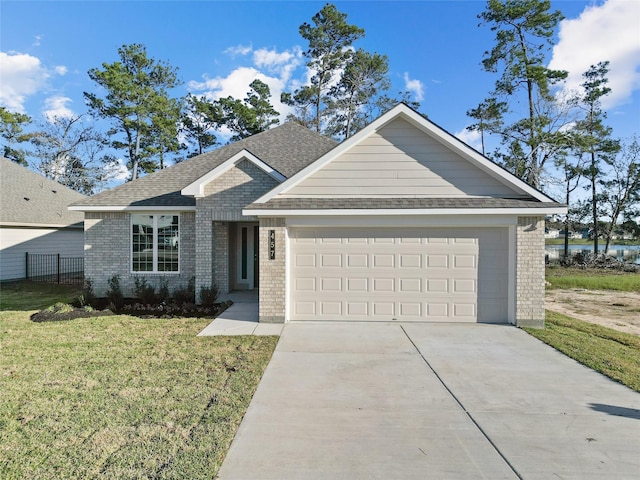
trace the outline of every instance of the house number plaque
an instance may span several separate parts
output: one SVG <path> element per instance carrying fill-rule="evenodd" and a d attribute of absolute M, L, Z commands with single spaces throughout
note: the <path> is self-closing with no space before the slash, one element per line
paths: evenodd
<path fill-rule="evenodd" d="M 268 236 L 269 248 L 269 259 L 274 261 L 275 257 L 275 230 L 269 230 Z"/>

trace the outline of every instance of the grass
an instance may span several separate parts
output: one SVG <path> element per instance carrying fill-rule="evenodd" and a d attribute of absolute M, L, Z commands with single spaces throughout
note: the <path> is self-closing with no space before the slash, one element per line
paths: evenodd
<path fill-rule="evenodd" d="M 569 239 L 569 245 L 578 245 L 593 246 L 593 239 Z M 640 240 L 623 240 L 612 240 L 610 245 L 627 245 L 631 246 L 636 245 L 640 245 Z M 545 239 L 545 245 L 564 245 L 564 237 L 558 237 L 560 238 Z M 600 244 L 604 245 L 604 240 L 600 239 Z"/>
<path fill-rule="evenodd" d="M 0 479 L 67 478 L 214 478 L 276 345 L 277 337 L 195 337 L 209 321 L 204 319 L 142 319 L 122 315 L 60 322 L 34 323 L 29 320 L 29 302 L 20 298 L 19 291 L 5 289 L 3 284 L 0 318 Z M 43 298 L 37 297 L 38 286 L 23 285 L 25 297 L 35 299 L 34 305 L 63 301 L 74 294 L 71 290 L 43 288 Z"/>
<path fill-rule="evenodd" d="M 548 288 L 573 289 L 579 288 L 591 290 L 610 290 L 636 292 L 640 292 L 640 273 L 632 273 L 610 270 L 570 268 L 556 266 L 546 268 L 546 280 L 550 284 Z"/>
<path fill-rule="evenodd" d="M 524 329 L 530 334 L 579 362 L 635 390 L 640 392 L 640 337 L 575 319 L 555 312 L 546 311 L 545 329 Z"/>
<path fill-rule="evenodd" d="M 45 308 L 58 302 L 69 303 L 76 299 L 82 291 L 82 286 L 73 286 L 42 283 L 38 283 L 27 281 L 0 282 L 0 310 L 16 310 L 20 311 L 29 310 L 37 310 Z"/>

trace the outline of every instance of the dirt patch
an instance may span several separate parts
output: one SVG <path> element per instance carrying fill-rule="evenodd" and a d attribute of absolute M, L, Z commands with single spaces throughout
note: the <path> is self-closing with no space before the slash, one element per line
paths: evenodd
<path fill-rule="evenodd" d="M 624 332 L 640 336 L 640 292 L 625 292 L 602 290 L 592 290 L 574 289 L 570 290 L 556 289 L 548 289 L 545 296 L 545 308 L 560 313 L 585 321 L 601 325 Z"/>

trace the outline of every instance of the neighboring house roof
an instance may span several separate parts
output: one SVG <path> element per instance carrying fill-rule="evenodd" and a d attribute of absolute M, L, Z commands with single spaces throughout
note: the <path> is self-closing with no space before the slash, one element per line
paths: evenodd
<path fill-rule="evenodd" d="M 192 184 L 243 150 L 246 150 L 285 177 L 290 177 L 336 146 L 337 142 L 314 132 L 294 122 L 288 123 L 192 158 L 167 168 L 75 203 L 73 207 L 78 210 L 106 207 L 195 207 L 195 198 L 181 194 L 182 189 Z"/>
<path fill-rule="evenodd" d="M 84 215 L 80 212 L 69 211 L 68 206 L 72 203 L 81 201 L 87 197 L 61 184 L 32 171 L 4 157 L 0 157 L 0 224 L 14 226 L 41 226 L 56 227 L 81 226 Z"/>

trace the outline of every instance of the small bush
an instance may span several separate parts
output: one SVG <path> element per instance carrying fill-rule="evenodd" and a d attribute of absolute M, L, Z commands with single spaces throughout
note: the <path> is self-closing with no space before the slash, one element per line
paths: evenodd
<path fill-rule="evenodd" d="M 170 297 L 168 285 L 168 281 L 165 277 L 160 280 L 160 285 L 158 290 L 157 299 L 159 302 L 167 301 Z"/>
<path fill-rule="evenodd" d="M 119 275 L 113 275 L 108 281 L 109 288 L 106 293 L 106 296 L 110 304 L 112 304 L 116 309 L 120 309 L 124 302 L 124 296 L 120 284 L 120 279 Z"/>
<path fill-rule="evenodd" d="M 175 290 L 173 294 L 173 298 L 174 302 L 180 306 L 187 304 L 195 304 L 195 279 L 193 276 L 189 281 L 187 287 L 181 287 Z"/>
<path fill-rule="evenodd" d="M 90 306 L 94 304 L 96 299 L 93 288 L 93 282 L 89 279 L 85 279 L 84 284 L 83 292 L 79 295 L 77 300 L 78 304 L 82 307 L 86 306 Z"/>
<path fill-rule="evenodd" d="M 145 278 L 135 277 L 135 283 L 134 292 L 137 299 L 139 299 L 141 303 L 148 305 L 152 305 L 158 303 L 158 297 L 155 291 L 155 287 L 149 284 Z"/>
<path fill-rule="evenodd" d="M 200 304 L 205 307 L 213 307 L 216 303 L 219 295 L 218 286 L 214 285 L 210 287 L 201 286 L 200 291 Z"/>

